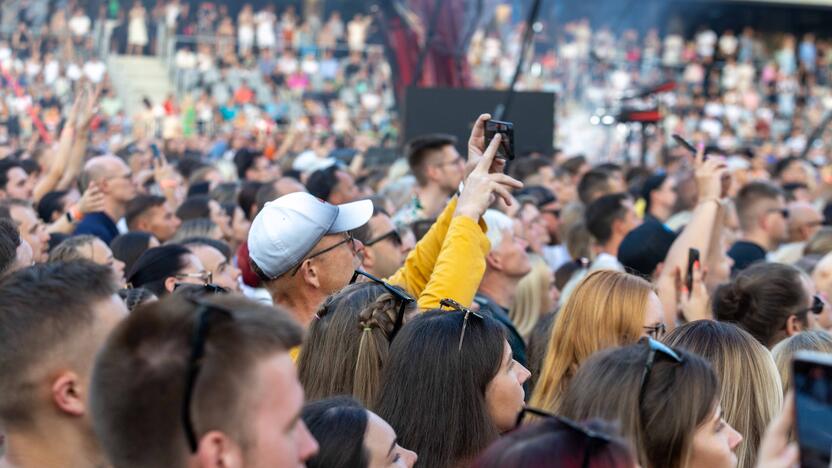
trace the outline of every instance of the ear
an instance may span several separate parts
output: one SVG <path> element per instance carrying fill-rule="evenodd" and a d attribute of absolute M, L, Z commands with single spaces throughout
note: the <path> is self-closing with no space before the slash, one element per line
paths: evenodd
<path fill-rule="evenodd" d="M 304 282 L 316 289 L 321 288 L 321 275 L 317 268 L 312 261 L 306 260 L 300 269 L 299 274 L 302 274 Z"/>
<path fill-rule="evenodd" d="M 787 336 L 792 336 L 797 334 L 801 332 L 805 328 L 803 323 L 800 321 L 796 315 L 793 314 L 788 317 L 786 324 L 786 332 Z"/>
<path fill-rule="evenodd" d="M 626 232 L 624 228 L 624 220 L 616 219 L 615 219 L 612 224 L 612 230 L 614 233 L 623 235 L 627 233 Z"/>
<path fill-rule="evenodd" d="M 173 293 L 177 281 L 175 277 L 168 277 L 167 279 L 166 277 L 164 284 L 165 288 L 169 293 Z"/>
<path fill-rule="evenodd" d="M 81 380 L 79 375 L 71 371 L 64 371 L 52 382 L 51 392 L 53 401 L 59 410 L 69 415 L 80 417 L 84 415 L 86 410 L 85 405 L 86 396 L 81 386 Z"/>
<path fill-rule="evenodd" d="M 370 249 L 365 247 L 363 251 L 363 257 L 362 266 L 367 270 L 372 269 L 375 263 L 375 259 L 374 252 Z"/>
<path fill-rule="evenodd" d="M 489 252 L 486 256 L 486 264 L 488 269 L 498 270 L 496 271 L 502 270 L 502 259 L 500 254 L 496 252 Z"/>
<path fill-rule="evenodd" d="M 202 467 L 227 468 L 235 468 L 243 466 L 243 460 L 242 451 L 238 444 L 233 441 L 223 433 L 219 431 L 211 431 L 204 435 L 199 441 L 197 452 L 194 456 L 199 461 L 198 465 Z"/>

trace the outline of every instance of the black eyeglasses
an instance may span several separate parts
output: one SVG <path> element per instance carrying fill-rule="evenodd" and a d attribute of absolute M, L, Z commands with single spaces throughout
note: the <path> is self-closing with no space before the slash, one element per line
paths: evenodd
<path fill-rule="evenodd" d="M 198 305 L 196 314 L 197 318 L 192 333 L 190 343 L 191 352 L 188 361 L 184 394 L 181 410 L 181 416 L 187 441 L 192 454 L 197 452 L 198 446 L 198 441 L 191 416 L 191 405 L 196 382 L 201 368 L 205 350 L 205 346 L 212 322 L 212 317 L 221 316 L 228 319 L 232 319 L 231 312 L 224 308 L 204 302 L 194 298 L 189 298 L 190 301 Z"/>
<path fill-rule="evenodd" d="M 440 309 L 444 309 L 447 308 L 453 311 L 462 312 L 464 313 L 463 323 L 458 346 L 458 351 L 462 351 L 461 350 L 470 314 L 484 320 L 484 316 L 463 306 L 453 299 L 446 298 L 441 300 L 440 301 Z"/>
<path fill-rule="evenodd" d="M 664 336 L 666 331 L 666 327 L 664 323 L 657 323 L 656 325 L 650 326 L 644 326 L 643 329 L 647 332 L 648 336 L 656 340 L 657 340 Z"/>
<path fill-rule="evenodd" d="M 518 415 L 517 422 L 515 428 L 520 427 L 524 419 L 526 414 L 531 414 L 548 420 L 555 421 L 561 425 L 582 435 L 591 440 L 597 441 L 604 445 L 611 442 L 611 437 L 605 434 L 595 431 L 567 418 L 556 415 L 539 409 L 528 407 L 524 407 Z M 590 452 L 592 449 L 592 444 L 585 444 L 583 459 L 581 466 L 587 468 L 590 462 Z"/>
<path fill-rule="evenodd" d="M 826 305 L 825 301 L 818 295 L 813 295 L 813 301 L 811 307 L 804 309 L 799 310 L 798 313 L 811 312 L 816 315 L 821 314 Z"/>
<path fill-rule="evenodd" d="M 647 382 L 655 361 L 657 352 L 665 356 L 666 356 L 680 364 L 683 363 L 683 359 L 671 348 L 660 342 L 649 337 L 645 337 L 640 340 L 639 343 L 646 343 L 649 349 L 645 363 L 640 385 L 639 396 L 639 405 L 640 407 L 644 397 Z"/>
<path fill-rule="evenodd" d="M 363 244 L 366 246 L 371 246 L 377 243 L 386 239 L 390 238 L 395 247 L 401 247 L 402 241 L 400 234 L 397 230 L 394 229 L 382 235 L 368 241 Z"/>
<path fill-rule="evenodd" d="M 355 244 L 355 240 L 351 234 L 347 233 L 347 236 L 342 240 L 333 245 L 307 257 L 301 260 L 297 265 L 291 272 L 291 276 L 295 276 L 305 261 L 310 260 L 316 257 L 320 256 L 337 248 L 344 244 L 349 243 L 350 248 L 354 254 L 356 253 Z"/>
<path fill-rule="evenodd" d="M 399 308 L 395 319 L 394 326 L 390 334 L 389 339 L 391 342 L 401 328 L 403 324 L 404 313 L 407 306 L 415 301 L 415 299 L 400 289 L 362 270 L 355 270 L 349 284 L 354 284 L 360 275 L 373 282 L 382 285 L 399 303 Z"/>

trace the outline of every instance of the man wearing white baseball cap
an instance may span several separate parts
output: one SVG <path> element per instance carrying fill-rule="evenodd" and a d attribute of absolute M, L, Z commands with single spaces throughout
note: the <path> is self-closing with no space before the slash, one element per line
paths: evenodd
<path fill-rule="evenodd" d="M 372 201 L 365 200 L 338 205 L 329 204 L 307 193 L 291 193 L 266 204 L 252 223 L 248 241 L 252 269 L 260 277 L 275 303 L 289 309 L 303 326 L 307 326 L 326 297 L 347 285 L 360 264 L 364 246 L 348 232 L 368 223 L 373 211 Z M 469 141 L 469 164 L 471 170 L 461 195 L 452 199 L 429 231 L 410 254 L 401 269 L 387 281 L 403 288 L 417 299 L 420 309 L 437 308 L 441 298 L 450 298 L 466 305 L 472 302 L 485 268 L 485 258 L 490 248 L 481 217 L 496 195 L 510 203 L 510 189 L 522 187 L 521 183 L 501 173 L 504 161 L 494 159 L 500 138 L 495 138 L 486 150 L 484 143 L 484 122 L 491 117 L 483 113 L 476 122 Z"/>

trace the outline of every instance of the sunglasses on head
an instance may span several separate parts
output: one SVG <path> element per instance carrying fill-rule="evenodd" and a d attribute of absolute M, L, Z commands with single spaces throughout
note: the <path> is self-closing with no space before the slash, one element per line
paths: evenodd
<path fill-rule="evenodd" d="M 678 353 L 671 348 L 660 342 L 650 337 L 645 337 L 638 342 L 645 344 L 649 350 L 645 362 L 640 384 L 639 397 L 639 406 L 643 401 L 647 383 L 658 353 L 674 361 L 679 364 L 683 363 L 683 360 Z"/>
<path fill-rule="evenodd" d="M 595 431 L 567 418 L 556 415 L 539 409 L 528 407 L 524 407 L 518 415 L 515 428 L 519 428 L 527 414 L 529 414 L 546 419 L 546 420 L 555 421 L 560 425 L 569 429 L 589 439 L 605 444 L 611 442 L 611 437 L 605 434 Z M 585 448 L 583 458 L 581 465 L 584 468 L 588 468 L 591 457 L 590 451 L 593 444 L 585 444 Z M 599 447 L 602 445 L 597 445 L 594 447 Z"/>
<path fill-rule="evenodd" d="M 440 301 L 440 310 L 445 310 L 446 308 L 449 310 L 464 313 L 463 323 L 459 340 L 458 351 L 461 351 L 469 318 L 470 314 L 480 319 L 484 319 L 484 316 L 463 306 L 453 299 L 446 298 L 441 300 Z"/>
<path fill-rule="evenodd" d="M 188 299 L 197 306 L 196 317 L 190 340 L 190 354 L 187 365 L 184 395 L 180 412 L 187 441 L 191 453 L 196 453 L 198 446 L 198 439 L 191 415 L 191 406 L 198 376 L 202 367 L 206 344 L 212 326 L 219 320 L 234 320 L 230 310 L 193 298 Z"/>
<path fill-rule="evenodd" d="M 362 276 L 377 284 L 382 285 L 386 291 L 390 293 L 399 303 L 399 308 L 396 317 L 393 329 L 390 334 L 389 341 L 392 341 L 395 336 L 402 327 L 405 310 L 408 304 L 415 302 L 415 299 L 407 294 L 402 290 L 362 270 L 355 270 L 349 284 L 354 284 L 360 276 Z"/>

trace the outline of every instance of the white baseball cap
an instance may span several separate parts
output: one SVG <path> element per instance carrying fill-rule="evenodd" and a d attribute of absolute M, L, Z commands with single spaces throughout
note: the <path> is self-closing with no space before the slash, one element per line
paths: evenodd
<path fill-rule="evenodd" d="M 248 239 L 249 256 L 268 277 L 276 278 L 286 273 L 301 262 L 325 235 L 350 231 L 366 224 L 372 216 L 374 206 L 370 200 L 362 200 L 335 206 L 304 192 L 297 192 L 288 194 L 265 204 L 252 223 Z"/>

